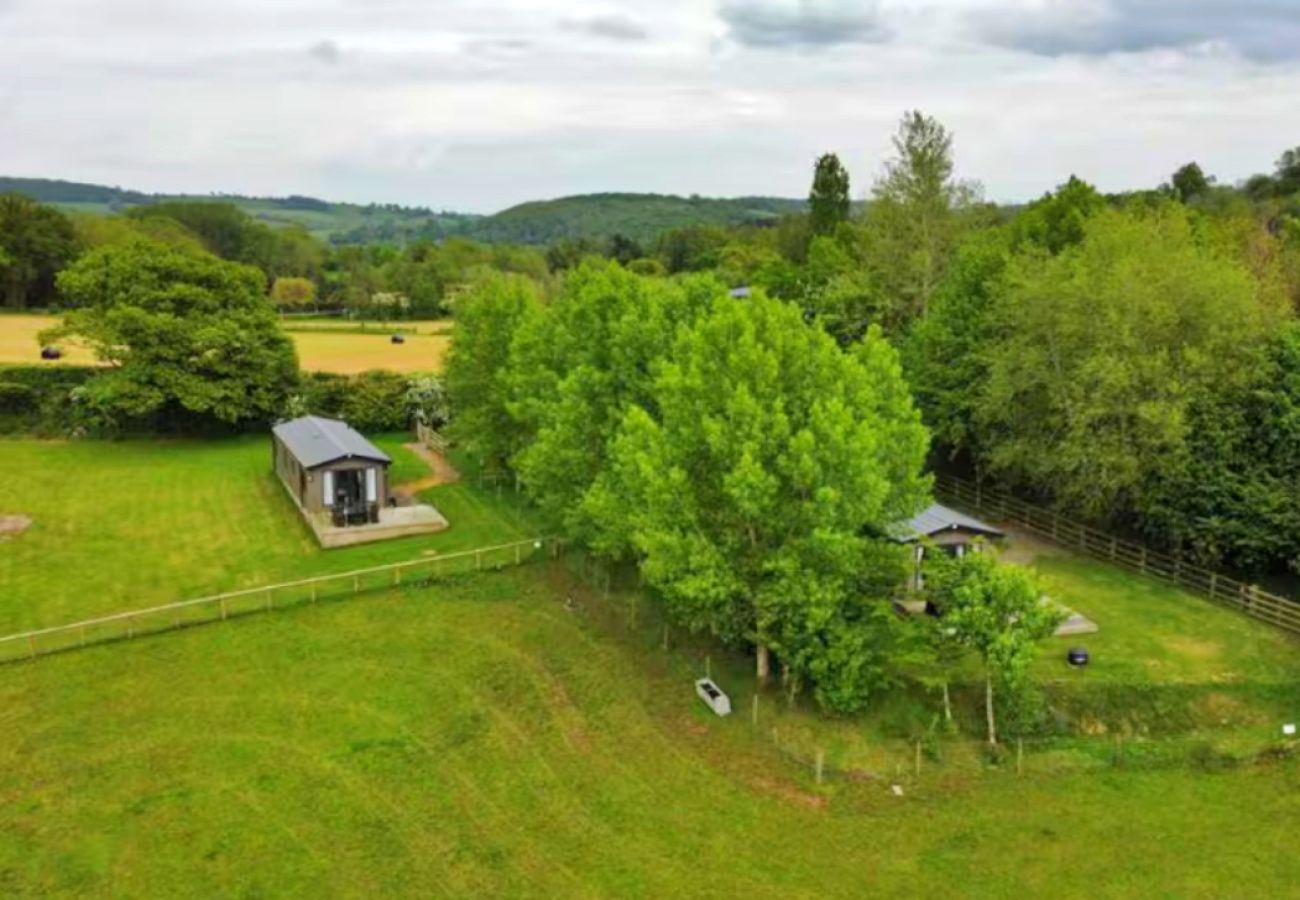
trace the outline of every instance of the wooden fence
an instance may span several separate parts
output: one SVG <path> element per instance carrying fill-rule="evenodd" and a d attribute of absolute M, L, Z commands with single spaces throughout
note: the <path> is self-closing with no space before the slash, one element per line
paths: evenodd
<path fill-rule="evenodd" d="M 405 586 L 424 586 L 436 580 L 451 576 L 521 564 L 546 552 L 555 557 L 560 551 L 560 542 L 551 538 L 535 538 L 516 542 L 385 565 L 223 593 L 0 637 L 0 663 L 11 662 L 103 643 L 163 632 L 187 626 L 223 621 L 236 616 L 258 613 L 346 595 Z"/>
<path fill-rule="evenodd" d="M 1143 545 L 1117 538 L 1107 533 L 1073 521 L 1056 512 L 1029 504 L 1005 492 L 940 474 L 936 478 L 935 493 L 939 500 L 992 518 L 1014 523 L 1039 536 L 1094 557 L 1104 559 L 1129 570 L 1170 582 L 1294 634 L 1300 634 L 1300 604 L 1225 575 L 1192 564 L 1180 558 L 1153 551 Z"/>
<path fill-rule="evenodd" d="M 420 422 L 415 422 L 415 429 L 417 440 L 427 448 L 439 454 L 445 454 L 448 446 L 447 440 L 435 429 Z"/>

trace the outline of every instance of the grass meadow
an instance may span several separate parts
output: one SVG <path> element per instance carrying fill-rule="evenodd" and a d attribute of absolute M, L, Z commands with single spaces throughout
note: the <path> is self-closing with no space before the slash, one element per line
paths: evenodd
<path fill-rule="evenodd" d="M 219 592 L 405 560 L 532 537 L 535 525 L 512 503 L 467 481 L 435 487 L 421 494 L 444 514 L 451 526 L 442 533 L 322 551 L 271 469 L 269 436 L 223 440 L 131 440 L 115 442 L 0 440 L 0 471 L 11 473 L 0 493 L 0 514 L 19 513 L 33 518 L 33 525 L 21 536 L 0 545 L 0 632 L 7 633 L 52 625 Z M 375 441 L 394 458 L 392 483 L 415 480 L 428 472 L 426 464 L 401 445 L 409 436 L 379 435 Z"/>
<path fill-rule="evenodd" d="M 553 569 L 541 564 L 436 586 L 326 603 L 8 666 L 0 676 L 0 883 L 8 896 L 603 896 L 618 897 L 1105 896 L 1287 896 L 1300 870 L 1291 842 L 1300 804 L 1294 760 L 1209 774 L 1173 770 L 1017 777 L 1008 770 L 911 782 L 901 798 L 876 781 L 817 786 L 752 729 L 745 715 L 716 720 L 692 697 L 689 652 L 660 649 L 589 614 L 593 598 L 570 610 L 563 600 L 578 590 Z"/>
<path fill-rule="evenodd" d="M 297 348 L 301 368 L 305 370 L 351 374 L 374 369 L 385 369 L 404 373 L 440 370 L 450 342 L 446 329 L 431 322 L 411 323 L 417 331 L 405 335 L 405 344 L 393 345 L 388 333 L 372 327 L 369 333 L 328 324 L 316 325 L 309 331 L 290 328 L 289 333 Z M 58 317 L 39 315 L 2 315 L 0 319 L 0 364 L 40 365 L 38 333 L 59 323 Z M 94 354 L 84 348 L 66 342 L 60 345 L 64 352 L 63 362 L 67 364 L 95 364 Z"/>
<path fill-rule="evenodd" d="M 967 669 L 955 690 L 958 735 L 944 738 L 913 772 L 913 749 L 940 709 L 934 691 L 900 685 L 858 718 L 830 719 L 772 689 L 760 694 L 758 723 L 752 721 L 752 660 L 669 627 L 626 575 L 606 593 L 581 557 L 334 599 L 0 666 L 0 893 L 12 897 L 739 896 L 1211 897 L 1289 895 L 1300 871 L 1291 840 L 1300 811 L 1300 759 L 1244 753 L 1230 765 L 1191 754 L 1169 764 L 1109 765 L 1111 738 L 1215 747 L 1275 733 L 1282 715 L 1300 716 L 1297 643 L 1249 620 L 1162 585 L 1062 553 L 1040 552 L 1032 561 L 1054 596 L 1099 622 L 1101 634 L 1048 643 L 1036 675 L 1063 728 L 1087 740 L 1081 749 L 1032 750 L 1021 775 L 1009 760 L 993 766 L 981 753 L 978 671 Z M 0 468 L 14 474 L 0 493 L 0 512 L 32 515 L 34 527 L 0 545 L 0 632 L 50 624 L 234 588 L 532 537 L 537 525 L 510 497 L 463 481 L 424 492 L 453 522 L 447 533 L 321 552 L 271 473 L 266 439 L 221 441 L 0 442 Z M 690 682 L 707 668 L 734 699 L 736 714 L 718 720 L 695 699 Z M 377 440 L 395 459 L 395 481 L 420 477 L 425 465 L 390 434 Z M 1060 658 L 1070 642 L 1086 643 L 1095 658 L 1086 671 L 1071 671 Z M 818 785 L 807 760 L 824 752 L 828 778 Z"/>

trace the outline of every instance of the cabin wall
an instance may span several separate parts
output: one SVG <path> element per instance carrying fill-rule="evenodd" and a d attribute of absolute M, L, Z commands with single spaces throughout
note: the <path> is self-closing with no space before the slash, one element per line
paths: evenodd
<path fill-rule="evenodd" d="M 284 444 L 277 438 L 273 438 L 273 459 L 274 469 L 277 475 L 292 495 L 298 500 L 299 504 L 303 505 L 303 493 L 302 488 L 306 474 L 297 460 Z"/>

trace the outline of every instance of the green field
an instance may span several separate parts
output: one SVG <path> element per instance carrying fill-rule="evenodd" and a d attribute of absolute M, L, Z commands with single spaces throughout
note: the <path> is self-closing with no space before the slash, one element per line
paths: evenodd
<path fill-rule="evenodd" d="M 955 690 L 958 726 L 914 772 L 915 730 L 937 716 L 937 695 L 910 683 L 886 693 L 860 718 L 830 719 L 773 691 L 760 695 L 758 726 L 751 724 L 752 661 L 664 624 L 627 575 L 607 594 L 587 586 L 580 558 L 331 600 L 0 666 L 0 888 L 6 896 L 953 896 L 1286 896 L 1300 871 L 1290 840 L 1300 813 L 1300 759 L 1257 755 L 1277 742 L 1277 723 L 1300 717 L 1298 644 L 1256 623 L 1156 583 L 1062 553 L 1044 552 L 1032 560 L 1053 596 L 1099 622 L 1101 634 L 1048 643 L 1037 675 L 1064 731 L 1048 745 L 1031 744 L 1021 776 L 1010 761 L 991 767 L 980 750 L 978 673 L 971 667 Z M 454 525 L 441 535 L 321 552 L 268 470 L 265 439 L 221 441 L 0 442 L 0 465 L 13 473 L 0 512 L 32 515 L 34 527 L 0 545 L 0 631 L 54 623 L 226 589 L 532 537 L 530 516 L 505 496 L 464 481 L 425 492 Z M 722 721 L 705 712 L 690 687 L 705 666 L 732 696 L 738 713 Z M 377 440 L 394 458 L 394 480 L 419 478 L 426 468 L 391 434 Z M 1060 653 L 1077 639 L 1094 651 L 1086 671 L 1068 670 Z M 1129 741 L 1128 762 L 1116 769 L 1110 755 L 1113 737 Z M 827 781 L 816 785 L 809 760 L 824 752 Z"/>
<path fill-rule="evenodd" d="M 1300 871 L 1291 841 L 1300 810 L 1294 761 L 1212 774 L 1164 771 L 1017 778 L 1011 771 L 909 781 L 906 796 L 894 797 L 881 782 L 818 787 L 752 732 L 744 715 L 721 721 L 705 714 L 689 689 L 689 664 L 562 602 L 575 588 L 535 566 L 438 587 L 305 607 L 7 667 L 0 682 L 0 877 L 8 896 L 954 896 L 1286 896 Z"/>
<path fill-rule="evenodd" d="M 41 627 L 233 589 L 416 558 L 430 551 L 448 552 L 532 537 L 533 524 L 507 502 L 464 481 L 431 489 L 422 495 L 441 510 L 452 526 L 443 533 L 326 551 L 321 549 L 270 469 L 269 437 L 253 437 L 223 441 L 50 442 L 0 439 L 0 470 L 13 474 L 0 497 L 0 515 L 20 513 L 35 520 L 28 532 L 0 546 L 0 633 Z M 396 459 L 392 475 L 395 484 L 425 475 L 428 467 L 401 445 L 406 435 L 379 436 L 377 443 Z"/>

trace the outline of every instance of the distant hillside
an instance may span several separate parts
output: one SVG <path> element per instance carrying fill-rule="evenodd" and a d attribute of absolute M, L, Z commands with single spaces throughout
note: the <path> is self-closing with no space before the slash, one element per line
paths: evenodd
<path fill-rule="evenodd" d="M 747 197 L 726 199 L 631 193 L 602 193 L 523 203 L 489 216 L 476 215 L 395 205 L 337 203 L 304 196 L 273 198 L 222 194 L 200 195 L 153 194 L 107 186 L 58 180 L 0 177 L 0 193 L 16 191 L 70 211 L 107 213 L 169 200 L 209 200 L 233 203 L 255 218 L 275 227 L 301 226 L 319 238 L 336 244 L 403 243 L 419 239 L 437 240 L 458 235 L 489 242 L 545 245 L 566 238 L 605 239 L 617 234 L 645 243 L 668 229 L 686 226 L 761 224 L 807 208 L 803 200 L 766 197 Z"/>
<path fill-rule="evenodd" d="M 421 238 L 437 240 L 450 235 L 463 233 L 480 217 L 472 214 L 433 211 L 427 208 L 395 205 L 338 203 L 296 195 L 277 198 L 222 194 L 201 195 L 155 194 L 85 183 L 46 179 L 0 177 L 0 193 L 18 192 L 69 211 L 104 213 L 118 212 L 131 207 L 173 200 L 208 200 L 232 203 L 259 221 L 276 227 L 301 226 L 322 240 L 337 243 L 402 243 Z"/>
<path fill-rule="evenodd" d="M 602 193 L 523 203 L 475 222 L 472 234 L 481 240 L 531 244 L 547 244 L 563 238 L 604 238 L 617 234 L 641 241 L 649 240 L 669 229 L 686 226 L 759 224 L 773 221 L 783 215 L 805 211 L 806 205 L 802 200 L 762 197 L 726 199 L 631 193 Z"/>

